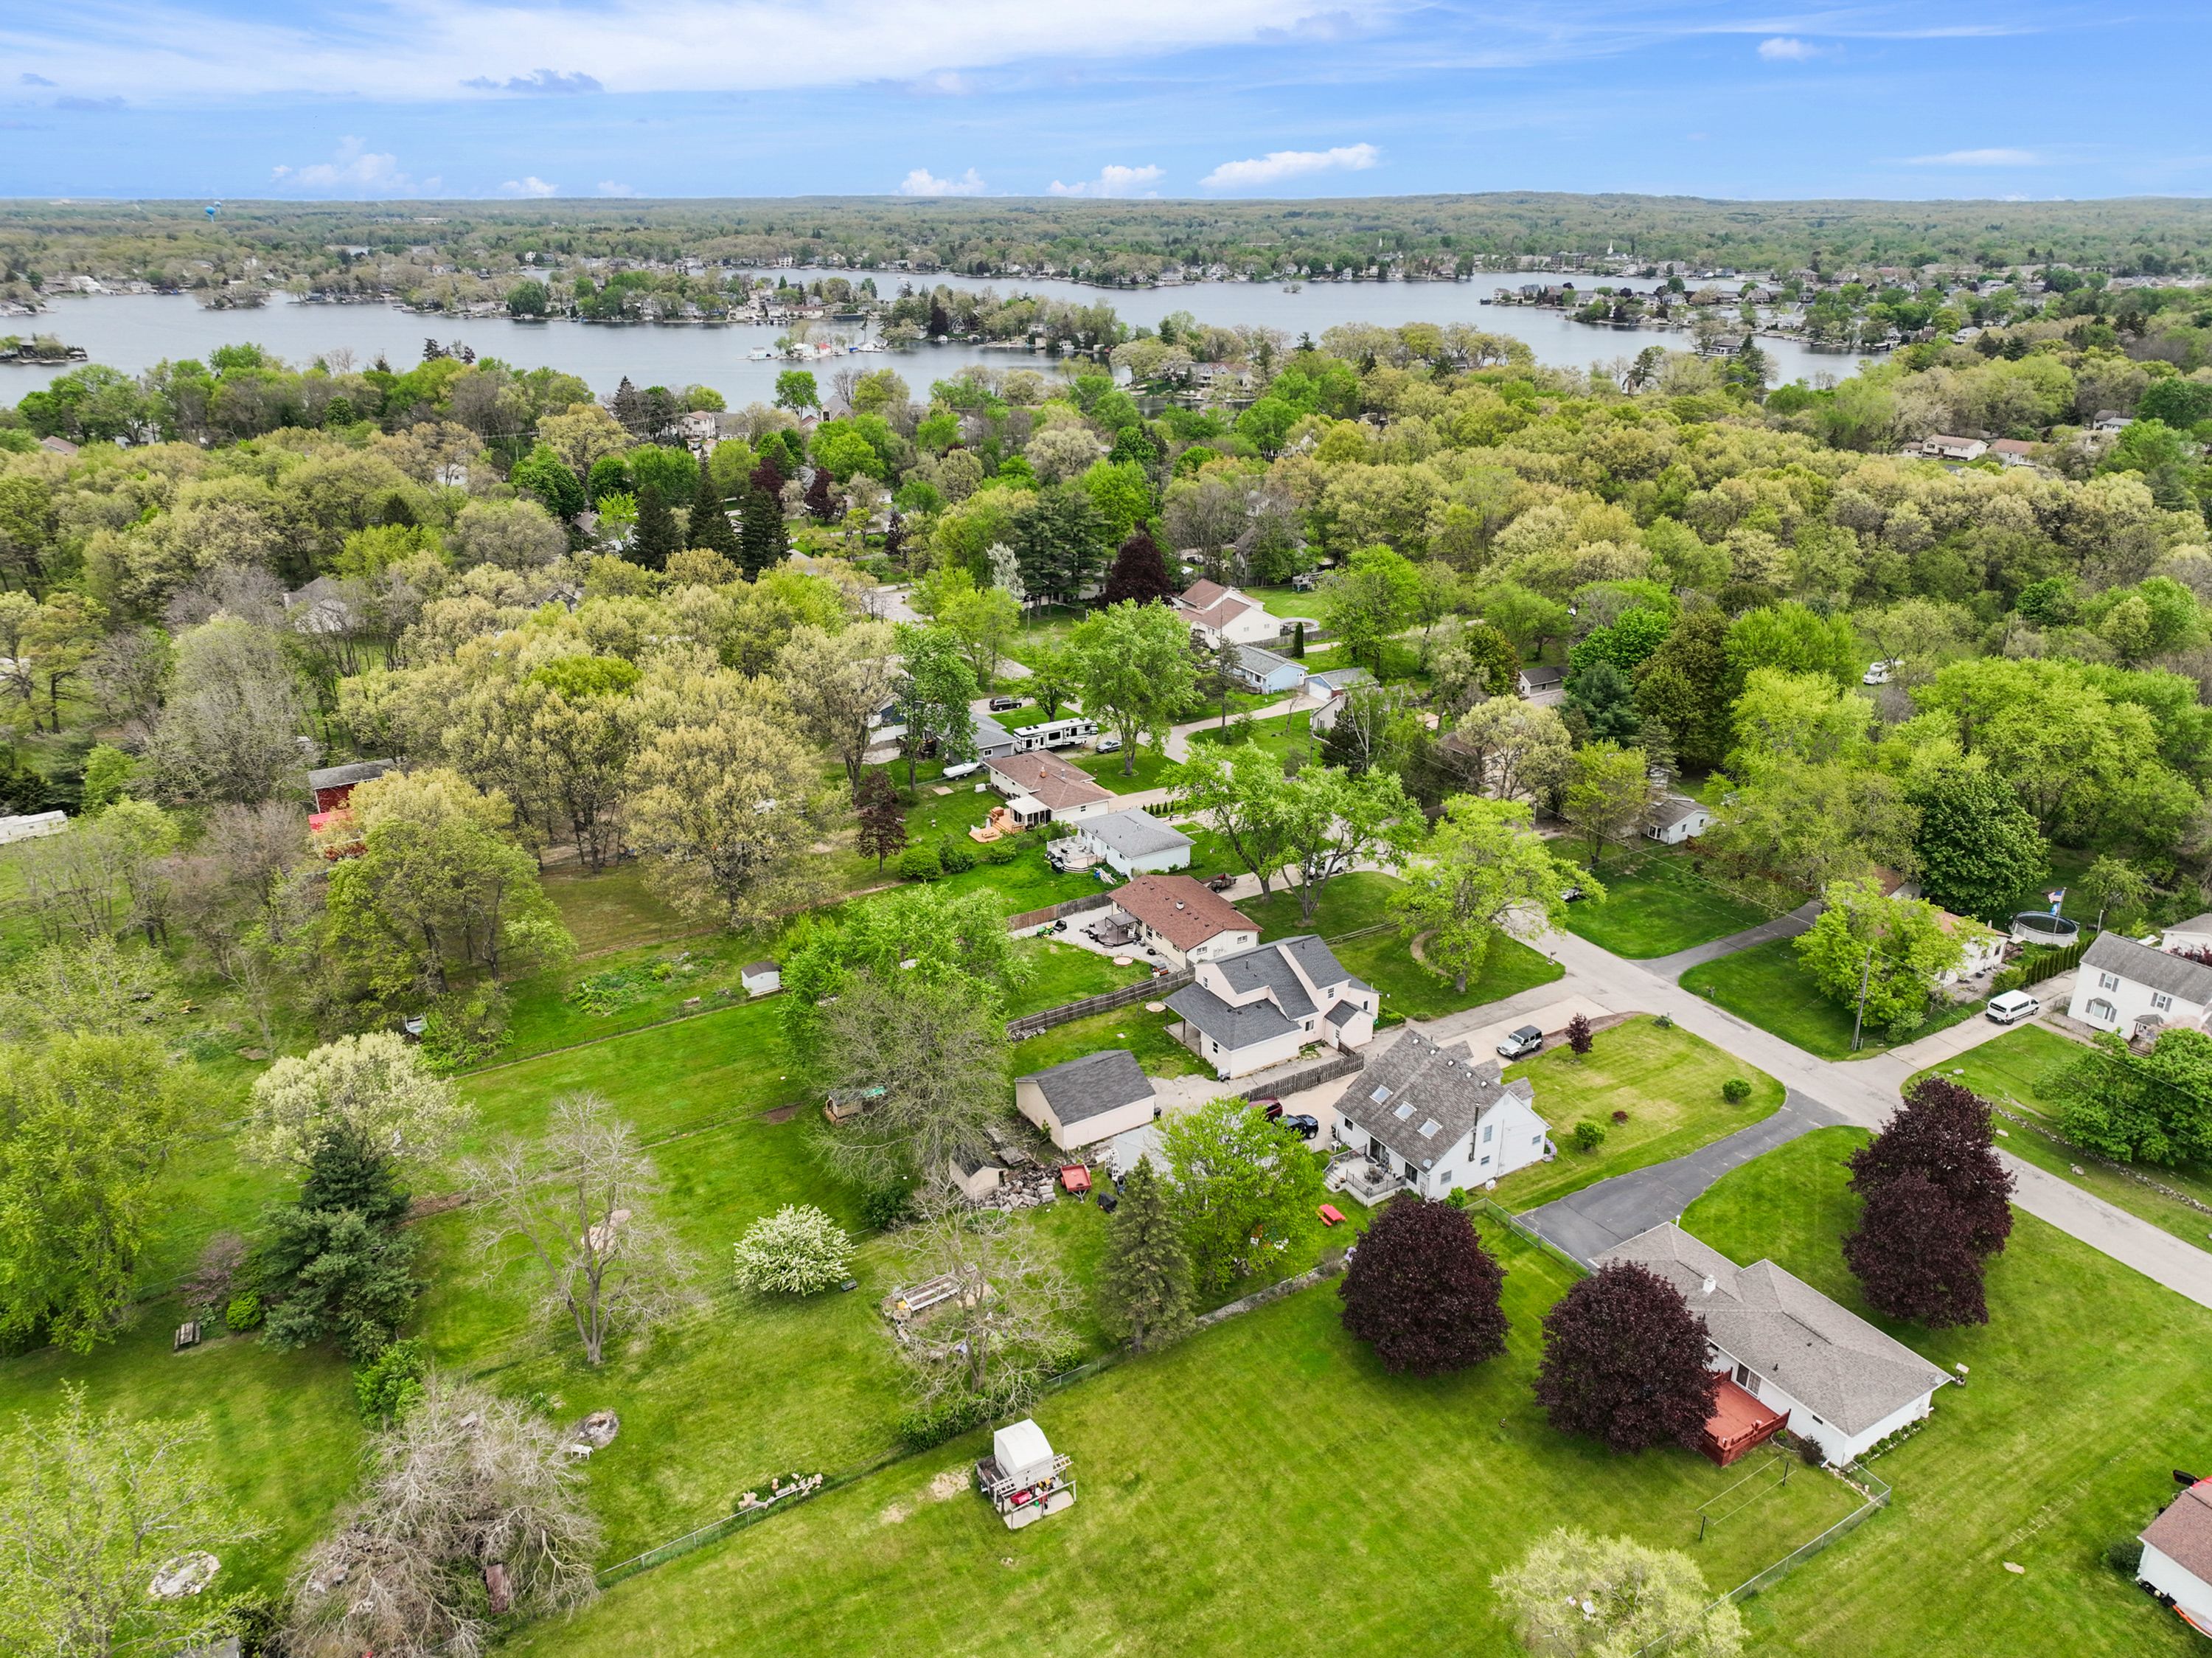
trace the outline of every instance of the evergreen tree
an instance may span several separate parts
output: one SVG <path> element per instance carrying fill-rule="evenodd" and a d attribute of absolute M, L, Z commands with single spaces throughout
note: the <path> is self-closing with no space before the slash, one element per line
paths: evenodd
<path fill-rule="evenodd" d="M 743 503 L 738 562 L 748 577 L 757 579 L 763 572 L 783 562 L 789 547 L 780 499 L 774 491 L 762 489 L 757 484 L 747 491 Z"/>
<path fill-rule="evenodd" d="M 1140 1350 L 1175 1338 L 1191 1323 L 1192 1275 L 1188 1252 L 1164 1187 L 1146 1157 L 1121 1180 L 1118 1205 L 1109 1222 L 1106 1258 L 1098 1289 L 1098 1314 L 1108 1331 Z"/>
<path fill-rule="evenodd" d="M 1463 1368 L 1504 1352 L 1508 1325 L 1500 1303 L 1504 1273 L 1486 1250 L 1464 1210 L 1405 1196 L 1389 1204 L 1364 1234 L 1339 1289 L 1346 1331 L 1371 1344 L 1387 1369 L 1430 1376 Z"/>
<path fill-rule="evenodd" d="M 625 375 L 621 380 L 610 404 L 610 411 L 616 421 L 623 426 L 635 441 L 650 436 L 646 430 L 647 411 L 644 399 Z"/>
<path fill-rule="evenodd" d="M 858 824 L 855 848 L 863 855 L 876 855 L 880 871 L 887 858 L 902 850 L 908 843 L 903 811 L 896 787 L 885 769 L 880 767 L 866 772 L 855 794 Z"/>
<path fill-rule="evenodd" d="M 264 1211 L 266 1235 L 256 1256 L 256 1274 L 267 1312 L 264 1339 L 282 1351 L 330 1338 L 354 1359 L 372 1358 L 394 1338 L 421 1288 L 411 1271 L 416 1240 L 398 1226 L 408 1207 L 408 1195 L 395 1181 L 390 1163 L 356 1136 L 333 1132 L 318 1143 L 298 1202 Z"/>
<path fill-rule="evenodd" d="M 630 561 L 654 571 L 665 570 L 669 558 L 682 547 L 673 514 L 657 487 L 650 483 L 640 485 L 635 496 L 637 515 L 627 555 Z"/>
<path fill-rule="evenodd" d="M 1306 654 L 1306 622 L 1298 619 L 1294 625 L 1291 654 L 1294 660 L 1303 660 Z"/>
<path fill-rule="evenodd" d="M 1105 607 L 1127 600 L 1148 603 L 1165 601 L 1176 589 L 1169 579 L 1164 558 L 1151 534 L 1140 524 L 1121 546 L 1109 575 L 1099 602 Z"/>
<path fill-rule="evenodd" d="M 711 550 L 735 562 L 741 560 L 741 550 L 737 534 L 730 524 L 709 467 L 702 465 L 697 470 L 697 481 L 691 503 L 685 539 L 688 546 Z"/>
<path fill-rule="evenodd" d="M 933 297 L 929 310 L 927 322 L 927 334 L 933 338 L 948 335 L 951 330 L 951 320 L 941 301 Z"/>
<path fill-rule="evenodd" d="M 1641 723 L 1629 678 L 1610 661 L 1600 656 L 1571 675 L 1566 684 L 1565 707 L 1571 716 L 1577 713 L 1583 718 L 1589 741 L 1632 741 L 1638 734 Z"/>

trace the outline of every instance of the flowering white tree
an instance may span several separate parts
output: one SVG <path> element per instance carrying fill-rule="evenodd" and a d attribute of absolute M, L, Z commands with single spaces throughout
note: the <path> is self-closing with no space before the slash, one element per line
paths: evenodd
<path fill-rule="evenodd" d="M 831 1288 L 846 1279 L 852 1252 L 852 1239 L 823 1211 L 816 1206 L 786 1205 L 775 1214 L 758 1218 L 733 1247 L 733 1271 L 738 1287 L 757 1294 L 808 1295 Z"/>
<path fill-rule="evenodd" d="M 468 1112 L 452 1082 L 433 1074 L 419 1053 L 394 1032 L 344 1037 L 303 1056 L 281 1058 L 255 1082 L 244 1140 L 249 1154 L 259 1161 L 306 1164 L 325 1134 L 355 1136 L 367 1150 L 386 1158 L 418 1160 L 432 1156 L 449 1144 Z"/>

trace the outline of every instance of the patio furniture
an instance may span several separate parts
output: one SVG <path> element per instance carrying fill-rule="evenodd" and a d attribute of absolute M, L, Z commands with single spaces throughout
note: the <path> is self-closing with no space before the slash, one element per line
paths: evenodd
<path fill-rule="evenodd" d="M 1318 1215 L 1327 1227 L 1333 1227 L 1345 1222 L 1346 1216 L 1333 1204 L 1324 1204 L 1319 1206 Z"/>

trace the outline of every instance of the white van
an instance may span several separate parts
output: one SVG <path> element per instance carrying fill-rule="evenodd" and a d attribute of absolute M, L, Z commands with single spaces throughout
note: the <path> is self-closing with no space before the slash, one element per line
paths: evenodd
<path fill-rule="evenodd" d="M 2008 1025 L 2039 1015 L 2041 1005 L 2039 999 L 2022 991 L 2014 990 L 1991 998 L 1985 1009 L 1986 1017 L 2001 1025 Z"/>

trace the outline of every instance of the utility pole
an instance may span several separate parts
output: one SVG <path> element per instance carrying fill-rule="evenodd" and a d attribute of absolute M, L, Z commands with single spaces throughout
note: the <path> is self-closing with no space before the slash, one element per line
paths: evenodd
<path fill-rule="evenodd" d="M 1876 945 L 1870 942 L 1863 967 L 1862 984 L 1856 1012 L 1851 1051 L 1856 1053 L 1861 1047 L 1864 1006 L 1870 982 L 1870 968 Z"/>

